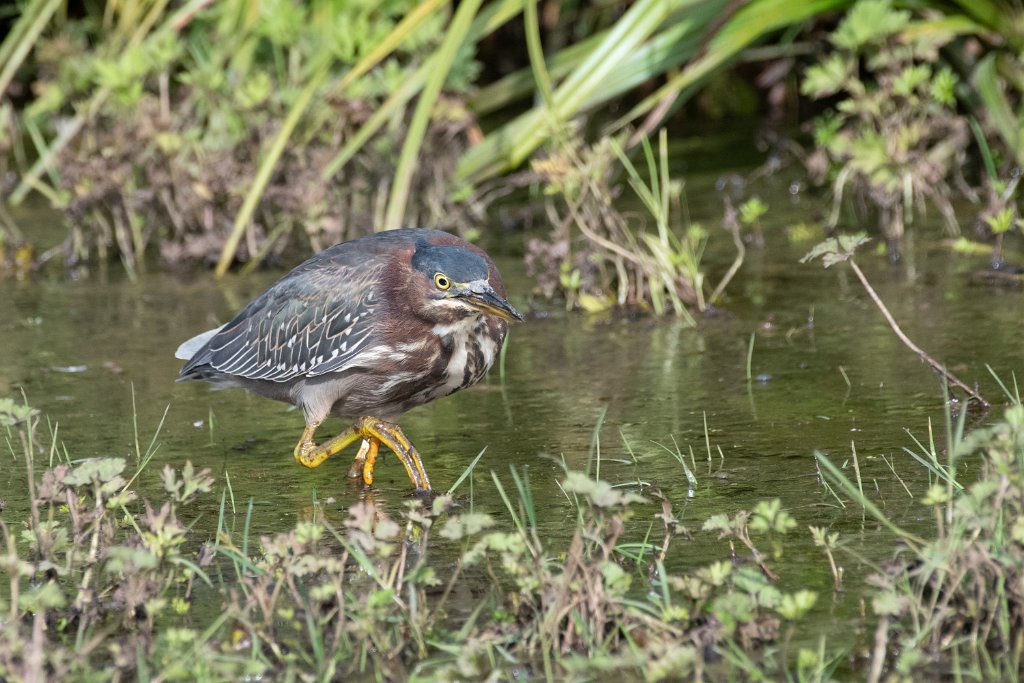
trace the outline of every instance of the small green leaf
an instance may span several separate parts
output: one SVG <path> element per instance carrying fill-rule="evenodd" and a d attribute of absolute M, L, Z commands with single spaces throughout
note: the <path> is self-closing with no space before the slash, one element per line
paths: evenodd
<path fill-rule="evenodd" d="M 495 524 L 494 520 L 490 515 L 483 513 L 470 513 L 462 515 L 450 517 L 440 531 L 441 537 L 451 540 L 457 540 L 477 534 Z"/>
<path fill-rule="evenodd" d="M 718 561 L 706 567 L 701 568 L 697 570 L 697 575 L 700 579 L 713 586 L 722 586 L 732 572 L 732 564 L 728 561 Z"/>
<path fill-rule="evenodd" d="M 298 522 L 295 529 L 296 539 L 300 544 L 307 544 L 314 543 L 322 537 L 324 529 L 322 525 L 312 522 Z"/>
<path fill-rule="evenodd" d="M 437 517 L 451 509 L 453 502 L 452 496 L 448 494 L 444 494 L 436 497 L 431 505 L 431 514 L 433 517 Z"/>
<path fill-rule="evenodd" d="M 383 607 L 391 604 L 395 596 L 395 589 L 379 589 L 371 593 L 367 600 L 367 606 L 371 608 Z"/>
<path fill-rule="evenodd" d="M 848 260 L 853 256 L 856 249 L 870 241 L 863 232 L 853 235 L 843 235 L 837 238 L 830 238 L 816 245 L 800 260 L 802 264 L 821 257 L 826 268 L 836 263 Z"/>
<path fill-rule="evenodd" d="M 800 648 L 798 653 L 797 660 L 798 670 L 805 671 L 816 669 L 818 666 L 820 661 L 817 652 L 808 648 Z M 805 678 L 801 676 L 800 679 L 802 680 Z"/>
<path fill-rule="evenodd" d="M 930 506 L 945 504 L 949 499 L 948 492 L 946 486 L 939 484 L 932 484 L 921 501 L 923 505 Z"/>
<path fill-rule="evenodd" d="M 566 491 L 581 494 L 595 507 L 601 508 L 624 507 L 634 503 L 642 503 L 647 501 L 642 496 L 629 492 L 624 492 L 612 487 L 607 481 L 593 479 L 580 472 L 569 472 L 563 483 L 563 487 Z"/>
<path fill-rule="evenodd" d="M 81 486 L 91 483 L 104 483 L 109 482 L 120 476 L 126 465 L 125 458 L 97 458 L 86 461 L 78 466 L 64 477 L 64 483 L 69 486 Z"/>
<path fill-rule="evenodd" d="M 409 578 L 410 582 L 416 585 L 429 586 L 436 586 L 442 583 L 438 577 L 434 568 L 426 565 L 421 565 Z"/>
<path fill-rule="evenodd" d="M 830 96 L 845 88 L 847 80 L 852 73 L 852 61 L 842 55 L 834 53 L 825 59 L 822 63 L 808 67 L 805 71 L 801 88 L 801 93 L 816 99 Z"/>
<path fill-rule="evenodd" d="M 879 42 L 889 36 L 902 30 L 910 21 L 910 11 L 893 10 L 890 0 L 860 0 L 849 12 L 832 35 L 832 42 L 838 47 L 856 51 L 865 44 Z"/>
<path fill-rule="evenodd" d="M 754 197 L 744 202 L 740 207 L 740 217 L 742 222 L 747 225 L 753 224 L 768 211 L 768 207 L 759 197 Z"/>
<path fill-rule="evenodd" d="M 756 607 L 754 600 L 744 593 L 723 593 L 714 600 L 711 611 L 729 631 L 737 624 L 749 623 L 754 619 Z"/>
<path fill-rule="evenodd" d="M 782 603 L 777 610 L 784 618 L 791 621 L 798 619 L 808 612 L 815 605 L 817 598 L 817 593 L 807 590 L 800 590 L 792 594 L 785 594 L 782 599 Z"/>
<path fill-rule="evenodd" d="M 600 563 L 599 567 L 604 583 L 605 588 L 609 590 L 612 594 L 621 596 L 627 592 L 631 584 L 631 576 L 627 573 L 617 563 L 606 560 Z"/>
<path fill-rule="evenodd" d="M 1003 209 L 995 214 L 983 217 L 983 218 L 995 235 L 1006 233 L 1015 226 L 1015 208 L 1011 206 Z"/>
<path fill-rule="evenodd" d="M 929 82 L 932 74 L 930 66 L 926 64 L 917 64 L 903 69 L 896 77 L 893 82 L 893 91 L 895 95 L 903 97 L 909 97 L 915 94 L 919 87 Z"/>
<path fill-rule="evenodd" d="M 875 614 L 879 615 L 898 616 L 903 613 L 908 604 L 908 598 L 905 596 L 900 596 L 891 591 L 888 591 L 877 594 L 872 600 L 872 607 Z"/>
<path fill-rule="evenodd" d="M 707 519 L 702 526 L 702 530 L 707 531 L 712 531 L 731 532 L 731 526 L 729 517 L 723 513 L 719 513 Z"/>
<path fill-rule="evenodd" d="M 752 531 L 767 532 L 783 534 L 796 526 L 796 522 L 789 513 L 781 509 L 781 502 L 778 498 L 770 501 L 759 501 L 754 509 L 749 526 Z"/>
<path fill-rule="evenodd" d="M 929 86 L 929 94 L 935 101 L 943 105 L 951 107 L 955 105 L 956 101 L 955 88 L 958 82 L 956 74 L 948 67 L 943 67 L 934 77 Z"/>
<path fill-rule="evenodd" d="M 0 427 L 11 427 L 39 414 L 39 411 L 21 403 L 17 403 L 9 398 L 0 398 Z"/>

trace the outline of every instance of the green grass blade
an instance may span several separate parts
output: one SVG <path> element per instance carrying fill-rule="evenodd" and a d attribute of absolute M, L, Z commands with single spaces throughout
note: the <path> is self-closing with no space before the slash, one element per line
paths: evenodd
<path fill-rule="evenodd" d="M 676 20 L 669 18 L 665 28 L 615 66 L 604 82 L 604 87 L 586 97 L 580 107 L 580 111 L 590 109 L 649 80 L 656 75 L 678 66 L 692 57 L 703 42 L 702 31 L 715 19 L 719 6 L 713 2 L 692 9 Z M 534 94 L 535 82 L 531 67 L 526 67 L 482 88 L 468 100 L 468 107 L 478 115 L 486 115 Z M 608 31 L 602 31 L 577 43 L 568 46 L 546 59 L 552 79 L 561 80 L 578 67 L 580 63 L 604 38 Z"/>
<path fill-rule="evenodd" d="M 469 108 L 479 115 L 486 115 L 497 111 L 508 105 L 533 95 L 537 84 L 532 69 L 527 66 L 485 86 L 472 95 L 467 102 Z M 552 80 L 557 81 L 568 75 L 603 38 L 607 31 L 603 31 L 578 42 L 567 46 L 553 55 L 547 57 L 546 62 L 548 71 Z"/>
<path fill-rule="evenodd" d="M 262 160 L 241 208 L 236 216 L 232 231 L 223 248 L 215 270 L 215 277 L 222 277 L 228 269 L 235 256 L 239 243 L 281 155 L 301 117 L 305 112 L 315 93 L 327 75 L 327 69 L 325 64 L 310 78 L 286 117 L 273 141 L 269 150 Z"/>
<path fill-rule="evenodd" d="M 403 18 L 387 36 L 368 53 L 331 89 L 334 94 L 341 94 L 353 83 L 367 73 L 400 46 L 410 35 L 414 33 L 427 18 L 443 4 L 447 4 L 448 0 L 425 0 Z"/>
<path fill-rule="evenodd" d="M 1019 30 L 1015 31 L 1010 30 L 1008 26 L 1008 14 L 1014 11 L 1002 3 L 995 0 L 953 0 L 953 4 L 957 6 L 967 15 L 976 21 L 997 32 L 1001 38 L 1005 39 L 1013 45 L 1019 48 L 1022 41 L 1022 35 Z M 1018 5 L 1013 4 L 1014 9 Z"/>
<path fill-rule="evenodd" d="M 400 228 L 404 220 L 410 188 L 418 157 L 437 98 L 447 77 L 457 52 L 466 40 L 472 21 L 483 0 L 468 0 L 459 4 L 438 52 L 437 59 L 421 94 L 408 129 L 399 158 L 385 216 L 384 229 Z"/>
<path fill-rule="evenodd" d="M 904 530 L 893 522 L 869 499 L 861 492 L 858 486 L 849 480 L 842 471 L 823 454 L 819 452 L 815 452 L 814 456 L 825 474 L 837 484 L 856 502 L 869 514 L 895 534 L 910 542 L 920 545 L 924 545 L 924 541 L 919 537 Z"/>
<path fill-rule="evenodd" d="M 531 68 L 536 84 L 546 108 L 553 114 L 554 110 L 553 89 L 552 81 L 548 71 L 541 41 L 539 23 L 536 3 L 531 0 L 525 0 L 524 5 L 524 16 L 527 50 Z"/>
<path fill-rule="evenodd" d="M 508 496 L 496 473 L 492 470 L 492 480 L 504 504 L 510 515 L 517 530 L 523 538 L 527 538 L 527 532 L 520 517 Z"/>
<path fill-rule="evenodd" d="M 999 179 L 993 154 L 991 148 L 988 143 L 981 125 L 975 117 L 971 116 L 969 119 L 969 124 L 981 154 L 988 178 L 994 183 Z"/>
<path fill-rule="evenodd" d="M 1016 382 L 1014 377 L 1014 391 L 1010 390 L 992 367 L 988 363 L 984 366 L 992 376 L 1012 405 L 1018 405 L 1021 403 L 1021 399 L 1016 387 Z"/>
<path fill-rule="evenodd" d="M 448 490 L 447 495 L 453 495 L 454 493 L 464 480 L 470 476 L 478 463 L 485 453 L 487 449 L 486 445 L 478 454 Z"/>
<path fill-rule="evenodd" d="M 222 278 L 234 259 L 239 243 L 272 174 L 294 130 L 316 92 L 328 74 L 329 61 L 325 60 L 313 72 L 281 126 L 259 168 L 251 186 L 236 217 L 231 233 L 223 248 L 214 274 Z M 378 44 L 349 71 L 334 88 L 334 92 L 341 92 L 369 71 L 390 54 L 445 0 L 425 0 L 408 15 Z"/>
<path fill-rule="evenodd" d="M 326 180 L 337 174 L 382 127 L 423 88 L 429 74 L 433 72 L 438 55 L 434 55 L 405 80 L 353 135 L 321 172 L 321 179 Z M 468 41 L 474 43 L 495 30 L 516 15 L 521 10 L 521 2 L 517 0 L 504 0 L 481 10 L 472 24 Z"/>
<path fill-rule="evenodd" d="M 724 5 L 724 1 L 708 3 L 697 0 L 640 0 L 631 7 L 597 45 L 564 80 L 553 93 L 553 114 L 556 120 L 566 120 L 583 109 L 621 94 L 621 92 L 609 87 L 609 81 L 618 81 L 625 63 L 632 69 L 643 65 L 634 60 L 638 52 L 642 52 L 653 35 L 670 16 L 688 8 Z M 548 138 L 550 131 L 544 124 L 546 115 L 540 108 L 534 108 L 487 136 L 483 143 L 472 148 L 463 155 L 456 172 L 456 179 L 478 181 L 517 166 Z M 692 31 L 698 22 L 684 24 L 684 31 Z M 648 78 L 659 75 L 647 69 Z"/>
<path fill-rule="evenodd" d="M 522 477 L 517 471 L 514 466 L 510 466 L 510 471 L 519 496 L 521 504 L 521 508 L 525 514 L 531 531 L 536 533 L 537 525 L 535 507 L 532 495 L 532 490 L 529 483 L 529 478 L 528 469 L 524 467 Z"/>
<path fill-rule="evenodd" d="M 990 120 L 1019 163 L 1024 162 L 1024 146 L 1022 146 L 1022 126 L 1000 85 L 996 70 L 995 54 L 988 54 L 977 66 L 973 75 L 973 85 L 984 106 Z"/>
<path fill-rule="evenodd" d="M 4 94 L 15 73 L 30 52 L 36 41 L 56 11 L 62 4 L 62 0 L 35 0 L 25 9 L 8 36 L 0 46 L 0 63 L 3 67 L 0 71 L 0 97 Z"/>
<path fill-rule="evenodd" d="M 755 0 L 745 5 L 723 24 L 718 33 L 712 38 L 702 56 L 666 82 L 662 87 L 644 99 L 609 127 L 610 132 L 617 131 L 651 110 L 673 93 L 679 94 L 687 91 L 733 60 L 745 49 L 772 32 L 854 4 L 851 0 L 813 0 L 795 3 L 790 0 Z"/>
<path fill-rule="evenodd" d="M 321 172 L 321 179 L 325 181 L 337 174 L 382 127 L 421 90 L 428 74 L 433 65 L 433 59 L 425 63 L 410 77 L 403 82 L 387 99 L 363 124 Z"/>

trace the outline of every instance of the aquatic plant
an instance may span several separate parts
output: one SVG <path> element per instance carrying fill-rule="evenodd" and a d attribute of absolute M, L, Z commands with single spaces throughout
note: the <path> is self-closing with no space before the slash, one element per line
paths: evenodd
<path fill-rule="evenodd" d="M 34 189 L 68 212 L 70 230 L 62 255 L 71 263 L 109 254 L 119 256 L 132 273 L 141 266 L 146 249 L 158 244 L 165 261 L 216 260 L 222 273 L 235 259 L 257 262 L 299 238 L 317 249 L 393 220 L 436 223 L 449 212 L 447 176 L 475 123 L 458 101 L 476 67 L 471 54 L 459 50 L 468 35 L 503 11 L 501 2 L 478 16 L 472 3 L 454 12 L 446 34 L 442 1 L 271 3 L 252 4 L 241 0 L 211 4 L 197 0 L 170 11 L 162 4 L 128 2 L 94 10 L 82 21 L 59 18 L 44 32 L 56 2 L 34 1 L 2 46 L 23 60 L 32 55 L 34 99 L 19 113 L 18 126 L 34 149 L 18 157 L 39 156 L 9 197 L 15 204 Z M 405 93 L 399 109 L 390 108 L 388 133 L 364 135 L 357 151 L 345 143 L 397 92 Z M 426 89 L 415 112 L 404 108 L 420 89 Z M 340 164 L 333 159 L 344 147 L 349 158 Z M 428 166 L 412 163 L 422 154 L 433 161 Z"/>
<path fill-rule="evenodd" d="M 890 0 L 862 0 L 853 7 L 828 38 L 833 48 L 821 61 L 805 70 L 801 91 L 814 99 L 828 99 L 836 101 L 814 126 L 815 152 L 806 162 L 813 178 L 831 185 L 834 205 L 828 223 L 832 228 L 838 223 L 843 199 L 849 192 L 879 209 L 879 223 L 894 257 L 906 227 L 925 198 L 937 207 L 949 233 L 960 233 L 951 200 L 950 180 L 961 163 L 970 138 L 966 119 L 957 113 L 955 90 L 958 78 L 953 70 L 940 62 L 939 50 L 954 39 L 954 33 L 927 29 L 926 20 L 914 20 L 911 11 L 893 8 Z"/>
<path fill-rule="evenodd" d="M 976 388 L 972 388 L 961 380 L 947 368 L 909 339 L 870 283 L 864 272 L 853 258 L 857 249 L 870 240 L 862 233 L 854 235 L 843 235 L 825 240 L 817 245 L 801 259 L 801 263 L 807 263 L 820 257 L 825 268 L 844 262 L 851 268 L 866 292 L 881 312 L 894 333 L 906 347 L 912 351 L 946 382 L 951 384 L 964 392 L 966 396 L 975 401 L 986 411 L 990 405 L 982 396 Z"/>
<path fill-rule="evenodd" d="M 957 235 L 960 223 L 951 203 L 957 192 L 976 204 L 981 203 L 981 218 L 988 224 L 1013 200 L 1014 170 L 1024 158 L 1020 120 L 1014 112 L 1024 96 L 1020 83 L 1021 7 L 996 0 L 895 6 L 890 0 L 859 0 L 829 36 L 829 46 L 817 62 L 804 71 L 801 91 L 829 107 L 813 126 L 815 150 L 805 161 L 812 178 L 831 187 L 834 207 L 827 223 L 834 228 L 839 221 L 845 196 L 875 208 L 892 257 L 898 257 L 900 239 L 906 226 L 930 203 L 936 207 L 949 234 Z M 971 129 L 985 172 L 978 182 L 970 173 Z M 1000 233 L 994 231 L 998 253 Z"/>
<path fill-rule="evenodd" d="M 215 538 L 195 538 L 189 531 L 203 499 L 213 496 L 214 480 L 208 470 L 163 468 L 152 496 L 143 498 L 137 490 L 154 447 L 137 457 L 66 460 L 55 443 L 50 450 L 51 466 L 38 471 L 36 458 L 46 453 L 35 418 L 8 427 L 21 433 L 30 511 L 25 520 L 0 519 L 0 562 L 7 580 L 0 589 L 0 678 L 7 680 L 91 680 L 99 674 L 172 680 L 221 680 L 252 676 L 294 677 L 335 680 L 361 675 L 418 680 L 498 676 L 520 670 L 551 681 L 620 672 L 654 681 L 713 671 L 758 675 L 794 665 L 810 680 L 825 680 L 837 661 L 821 652 L 779 650 L 780 626 L 798 624 L 815 602 L 813 592 L 780 590 L 753 538 L 776 546 L 796 523 L 774 500 L 707 522 L 706 529 L 742 540 L 756 563 L 729 552 L 690 572 L 669 571 L 665 563 L 686 533 L 668 498 L 655 488 L 623 489 L 582 472 L 566 470 L 560 484 L 575 513 L 569 538 L 541 538 L 528 473 L 511 470 L 512 490 L 494 473 L 490 479 L 508 514 L 502 518 L 463 508 L 451 494 L 409 501 L 395 516 L 366 500 L 350 506 L 340 523 L 320 500 L 285 533 L 258 534 L 251 525 L 253 504 L 236 511 L 229 484 L 221 491 Z M 641 515 L 651 530 L 635 541 L 630 530 Z M 475 595 L 469 605 L 455 596 L 468 589 Z"/>
<path fill-rule="evenodd" d="M 641 83 L 661 81 L 661 85 L 603 128 L 603 135 L 615 135 L 636 124 L 637 130 L 623 143 L 631 148 L 656 131 L 660 124 L 713 75 L 732 64 L 743 51 L 774 33 L 848 6 L 851 0 L 817 0 L 813 2 L 790 2 L 786 0 L 754 0 L 737 8 L 722 0 L 699 2 L 692 0 L 641 0 L 631 3 L 613 25 L 553 52 L 545 60 L 545 73 L 538 72 L 536 63 L 485 87 L 472 97 L 469 106 L 482 115 L 513 102 L 538 96 L 531 108 L 487 134 L 482 143 L 467 150 L 460 160 L 455 180 L 477 183 L 515 169 L 558 136 L 561 128 L 568 122 L 627 93 Z"/>
<path fill-rule="evenodd" d="M 70 232 L 61 254 L 72 264 L 93 257 L 117 256 L 133 274 L 155 243 L 166 261 L 216 261 L 219 275 L 237 260 L 255 263 L 283 251 L 292 240 L 315 249 L 372 228 L 443 222 L 467 226 L 480 210 L 479 183 L 523 163 L 571 119 L 689 62 L 689 66 L 633 109 L 613 130 L 647 116 L 627 146 L 636 145 L 708 75 L 772 31 L 796 24 L 849 0 L 820 0 L 810 5 L 760 0 L 731 14 L 727 1 L 641 0 L 619 7 L 565 5 L 544 20 L 548 46 L 542 45 L 536 6 L 514 0 L 462 3 L 439 0 L 295 4 L 192 1 L 178 7 L 134 1 L 87 10 L 80 20 L 59 11 L 61 0 L 31 0 L 0 47 L 0 94 L 13 85 L 26 95 L 10 142 L 22 174 L 10 198 L 15 204 L 34 190 L 68 212 Z M 472 50 L 523 11 L 530 66 L 481 89 L 470 101 L 467 87 L 479 71 Z M 533 95 L 536 89 L 544 103 L 483 136 L 474 120 Z"/>
<path fill-rule="evenodd" d="M 1003 388 L 1011 404 L 1002 419 L 968 433 L 966 410 L 956 420 L 947 412 L 945 449 L 932 436 L 906 452 L 928 475 L 914 502 L 926 511 L 932 530 L 908 532 L 868 484 L 872 476 L 853 452 L 854 481 L 846 468 L 819 454 L 815 459 L 830 494 L 849 509 L 844 497 L 901 540 L 891 562 L 868 564 L 867 584 L 862 576 L 845 571 L 839 556 L 851 555 L 846 570 L 864 568 L 855 546 L 826 526 L 810 528 L 812 541 L 823 551 L 840 600 L 863 600 L 868 612 L 857 620 L 868 636 L 837 644 L 815 636 L 822 599 L 802 585 L 795 586 L 779 560 L 797 540 L 798 513 L 785 510 L 777 499 L 712 515 L 701 523 L 684 524 L 678 505 L 656 486 L 638 481 L 616 486 L 601 478 L 600 456 L 589 458 L 582 472 L 565 467 L 557 477 L 566 498 L 566 534 L 543 534 L 529 469 L 478 477 L 501 505 L 486 515 L 454 490 L 472 476 L 477 457 L 450 492 L 427 501 L 416 497 L 389 511 L 367 499 L 338 511 L 333 502 L 316 499 L 283 533 L 259 533 L 253 523 L 255 502 L 237 507 L 227 478 L 221 486 L 209 472 L 185 466 L 147 471 L 157 436 L 130 456 L 72 460 L 52 435 L 39 434 L 40 416 L 22 403 L 5 411 L 19 416 L 2 427 L 11 447 L 6 467 L 17 467 L 27 494 L 24 517 L 14 518 L 0 501 L 0 678 L 11 681 L 57 678 L 82 681 L 109 675 L 170 680 L 237 680 L 240 676 L 340 679 L 366 676 L 415 680 L 528 676 L 563 681 L 614 675 L 648 680 L 792 677 L 794 680 L 830 681 L 838 669 L 877 681 L 887 673 L 918 679 L 939 666 L 982 679 L 1013 679 L 1024 659 L 1024 417 L 1015 384 Z M 699 560 L 685 560 L 690 537 L 702 536 L 705 549 L 721 547 Z M 208 538 L 195 530 L 202 510 L 217 510 Z"/>
<path fill-rule="evenodd" d="M 945 454 L 934 448 L 915 459 L 934 473 L 926 491 L 917 498 L 918 504 L 929 510 L 934 524 L 926 539 L 901 529 L 825 455 L 816 454 L 829 479 L 872 516 L 893 530 L 903 541 L 903 548 L 867 579 L 875 591 L 870 604 L 877 618 L 868 681 L 880 681 L 886 669 L 905 677 L 938 661 L 952 661 L 957 676 L 993 680 L 1016 680 L 1024 667 L 1024 497 L 1024 411 L 1014 382 L 1012 391 L 1003 386 L 1010 404 L 998 422 L 966 433 L 964 411 L 955 422 L 947 409 Z"/>
<path fill-rule="evenodd" d="M 544 159 L 532 162 L 532 171 L 513 179 L 518 183 L 542 182 L 547 216 L 554 226 L 550 238 L 534 238 L 527 246 L 527 265 L 543 294 L 550 296 L 557 292 L 564 296 L 568 308 L 577 307 L 595 313 L 617 306 L 649 309 L 659 316 L 669 311 L 694 325 L 691 309 L 704 312 L 709 302 L 716 302 L 742 264 L 744 252 L 737 227 L 726 226 L 737 244 L 737 258 L 708 296 L 705 292 L 707 284 L 701 262 L 709 234 L 701 225 L 687 222 L 683 183 L 669 175 L 667 133 L 663 128 L 659 135 L 657 150 L 645 137 L 641 142 L 644 163 L 639 170 L 618 142 L 610 138 L 592 146 L 585 146 L 578 136 L 570 134 Z M 617 205 L 621 190 L 615 178 L 624 171 L 624 178 L 647 215 L 629 219 Z"/>

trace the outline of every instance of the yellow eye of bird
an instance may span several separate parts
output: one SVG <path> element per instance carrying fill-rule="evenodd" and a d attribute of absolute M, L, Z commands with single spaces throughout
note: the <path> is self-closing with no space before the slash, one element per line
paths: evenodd
<path fill-rule="evenodd" d="M 438 289 L 443 290 L 447 290 L 451 287 L 451 282 L 449 278 L 441 272 L 435 274 L 434 278 L 434 282 Z"/>

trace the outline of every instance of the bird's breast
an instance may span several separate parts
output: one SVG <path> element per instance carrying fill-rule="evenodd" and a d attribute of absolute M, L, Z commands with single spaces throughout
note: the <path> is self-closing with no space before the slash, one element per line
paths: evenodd
<path fill-rule="evenodd" d="M 333 382 L 305 385 L 297 389 L 303 394 L 299 401 L 309 413 L 308 403 L 328 406 L 331 413 L 343 417 L 352 417 L 367 414 L 394 421 L 406 411 L 469 386 L 481 380 L 496 359 L 507 328 L 505 322 L 479 315 L 452 322 L 437 323 L 420 331 L 415 341 L 388 341 L 382 340 L 361 352 L 356 363 Z M 315 390 L 324 391 L 322 397 Z"/>
<path fill-rule="evenodd" d="M 473 316 L 451 323 L 440 323 L 431 328 L 439 343 L 438 384 L 428 391 L 427 400 L 447 395 L 478 382 L 487 372 L 497 356 L 502 335 L 496 336 L 484 316 Z"/>

